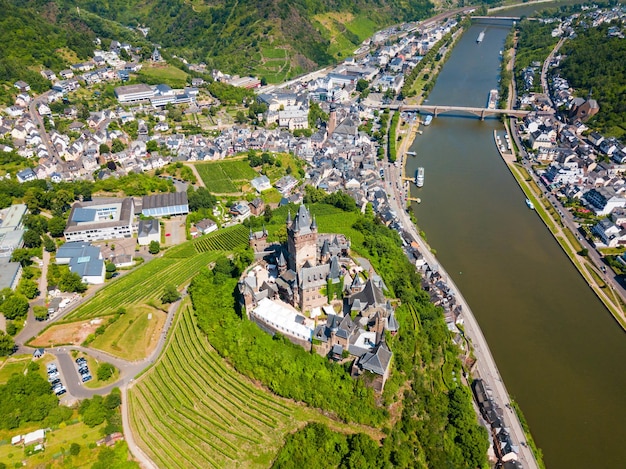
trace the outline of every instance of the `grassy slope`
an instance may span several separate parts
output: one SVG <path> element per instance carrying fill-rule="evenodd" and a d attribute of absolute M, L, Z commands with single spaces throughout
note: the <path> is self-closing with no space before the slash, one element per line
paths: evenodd
<path fill-rule="evenodd" d="M 128 308 L 128 312 L 106 329 L 105 333 L 97 337 L 91 345 L 92 347 L 129 360 L 137 360 L 145 358 L 156 345 L 160 331 L 165 321 L 166 313 L 146 305 L 137 305 Z M 147 318 L 151 315 L 151 319 Z"/>

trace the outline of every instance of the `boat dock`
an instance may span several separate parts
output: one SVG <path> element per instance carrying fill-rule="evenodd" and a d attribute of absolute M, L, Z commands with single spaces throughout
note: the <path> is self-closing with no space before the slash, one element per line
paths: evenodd
<path fill-rule="evenodd" d="M 497 130 L 494 130 L 494 142 L 498 151 L 503 159 L 508 163 L 514 163 L 516 160 L 515 156 L 512 151 L 511 148 L 510 138 L 508 136 L 508 131 L 502 139 L 498 134 Z"/>

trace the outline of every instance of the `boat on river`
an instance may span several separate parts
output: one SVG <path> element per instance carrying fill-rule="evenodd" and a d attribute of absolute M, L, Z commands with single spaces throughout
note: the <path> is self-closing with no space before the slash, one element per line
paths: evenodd
<path fill-rule="evenodd" d="M 432 115 L 427 115 L 423 123 L 425 126 L 429 126 L 431 124 L 433 117 Z"/>
<path fill-rule="evenodd" d="M 483 41 L 485 34 L 485 30 L 481 31 L 476 40 L 477 43 L 481 43 Z"/>
<path fill-rule="evenodd" d="M 415 183 L 417 187 L 423 187 L 424 183 L 424 168 L 422 167 L 418 167 L 415 178 Z"/>
<path fill-rule="evenodd" d="M 498 98 L 498 90 L 496 89 L 491 89 L 488 95 L 487 106 L 488 109 L 496 109 Z"/>
<path fill-rule="evenodd" d="M 526 205 L 527 205 L 529 209 L 534 210 L 534 204 L 530 201 L 531 200 L 527 198 L 525 199 Z"/>

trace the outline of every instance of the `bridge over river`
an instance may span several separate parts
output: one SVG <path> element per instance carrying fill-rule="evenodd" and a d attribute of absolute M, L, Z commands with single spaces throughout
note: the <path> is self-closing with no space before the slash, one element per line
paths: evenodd
<path fill-rule="evenodd" d="M 459 113 L 475 115 L 482 120 L 488 116 L 496 116 L 503 115 L 508 116 L 523 117 L 530 113 L 530 111 L 513 109 L 495 109 L 479 107 L 456 106 L 450 105 L 395 105 L 381 105 L 380 108 L 388 108 L 392 110 L 405 111 L 421 111 L 430 113 L 435 117 L 443 113 L 452 114 Z"/>

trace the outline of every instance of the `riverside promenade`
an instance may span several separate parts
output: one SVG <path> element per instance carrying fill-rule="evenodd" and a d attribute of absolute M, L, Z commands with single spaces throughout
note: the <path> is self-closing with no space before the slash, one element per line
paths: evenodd
<path fill-rule="evenodd" d="M 519 447 L 518 457 L 524 468 L 533 469 L 539 469 L 538 464 L 531 450 L 526 443 L 526 438 L 520 422 L 510 403 L 510 398 L 487 343 L 469 305 L 452 279 L 438 261 L 426 243 L 420 236 L 416 227 L 410 218 L 406 210 L 408 192 L 402 178 L 404 171 L 405 152 L 400 152 L 398 168 L 389 163 L 386 169 L 388 189 L 390 196 L 390 202 L 405 229 L 419 246 L 419 250 L 428 264 L 432 267 L 436 266 L 462 307 L 462 316 L 464 323 L 465 336 L 469 339 L 477 361 L 473 377 L 482 379 L 487 387 L 491 391 L 493 400 L 504 410 L 503 420 L 515 445 Z M 403 150 L 409 146 L 408 141 Z"/>

